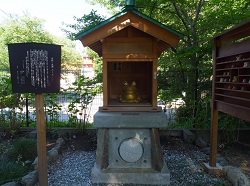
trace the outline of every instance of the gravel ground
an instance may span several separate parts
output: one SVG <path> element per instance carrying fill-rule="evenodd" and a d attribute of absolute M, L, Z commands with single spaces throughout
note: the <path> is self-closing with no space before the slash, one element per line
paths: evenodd
<path fill-rule="evenodd" d="M 170 186 L 223 186 L 230 185 L 226 180 L 221 177 L 214 177 L 204 172 L 202 165 L 204 161 L 208 162 L 208 155 L 197 147 L 196 146 L 185 143 L 180 139 L 176 138 L 172 138 L 164 142 L 162 146 L 165 161 L 167 165 L 170 170 Z M 73 145 L 64 150 L 58 161 L 53 164 L 49 166 L 49 174 L 48 181 L 50 186 L 92 186 L 91 181 L 90 174 L 95 162 L 95 147 L 89 151 L 83 150 L 77 148 Z M 113 186 L 113 184 L 98 184 L 98 186 Z M 120 184 L 124 186 L 132 185 L 134 184 Z"/>

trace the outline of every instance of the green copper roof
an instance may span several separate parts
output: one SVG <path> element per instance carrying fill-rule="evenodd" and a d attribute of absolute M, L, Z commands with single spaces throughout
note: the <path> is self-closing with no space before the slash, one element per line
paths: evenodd
<path fill-rule="evenodd" d="M 163 28 L 163 29 L 167 30 L 172 33 L 180 37 L 184 36 L 179 32 L 151 18 L 137 10 L 133 5 L 126 5 L 126 7 L 120 12 L 116 14 L 108 19 L 93 27 L 85 31 L 78 34 L 78 35 L 74 38 L 79 39 L 95 30 L 116 19 L 116 18 L 120 17 L 130 11 L 147 20 Z"/>

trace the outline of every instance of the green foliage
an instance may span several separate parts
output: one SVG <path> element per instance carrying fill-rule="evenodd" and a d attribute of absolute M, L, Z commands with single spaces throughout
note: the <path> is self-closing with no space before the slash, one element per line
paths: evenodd
<path fill-rule="evenodd" d="M 15 110 L 16 109 L 11 109 L 9 110 L 1 110 L 0 115 L 0 127 L 2 127 L 4 134 L 5 137 L 10 138 L 14 138 L 18 135 L 20 131 L 20 127 L 22 126 L 24 122 L 24 118 L 23 116 L 18 114 Z"/>
<path fill-rule="evenodd" d="M 58 37 L 54 37 L 53 39 L 53 43 L 56 44 L 58 44 L 62 46 L 61 49 L 62 49 L 61 60 L 62 62 L 61 67 L 67 69 L 69 65 L 70 66 L 72 65 L 77 66 L 75 65 L 81 66 L 82 64 L 82 59 L 81 55 L 76 49 L 76 43 L 70 40 L 70 39 Z"/>
<path fill-rule="evenodd" d="M 49 125 L 49 130 L 53 130 L 52 127 L 74 127 L 70 125 L 71 124 L 66 121 L 63 121 L 59 120 L 55 122 L 54 120 L 47 120 L 46 123 L 48 127 Z"/>
<path fill-rule="evenodd" d="M 23 163 L 23 162 L 27 161 L 32 162 L 36 158 L 37 154 L 36 140 L 27 138 L 19 138 L 14 141 L 13 146 L 9 151 L 7 154 L 8 157 L 7 158 L 11 161 L 15 161 Z"/>
<path fill-rule="evenodd" d="M 57 37 L 52 35 L 45 30 L 43 25 L 44 21 L 38 18 L 28 16 L 27 14 L 23 16 L 13 16 L 8 19 L 2 24 L 0 24 L 0 68 L 8 68 L 9 66 L 8 52 L 7 48 L 7 44 L 16 43 L 34 42 L 51 44 L 52 43 L 62 45 L 62 64 L 69 63 L 77 63 L 81 62 L 81 58 L 80 53 L 76 51 L 75 47 L 75 43 L 68 39 L 64 38 Z"/>
<path fill-rule="evenodd" d="M 125 6 L 125 0 L 87 0 L 87 2 L 93 5 L 96 4 L 100 4 L 107 8 L 110 11 L 114 13 L 118 10 L 115 9 L 120 8 L 121 8 Z"/>
<path fill-rule="evenodd" d="M 211 109 L 209 105 L 210 101 L 209 99 L 205 99 L 207 100 L 200 101 L 198 107 L 198 109 L 194 110 L 195 106 L 188 106 L 184 105 L 177 109 L 175 117 L 175 120 L 167 127 L 172 128 L 189 128 L 204 129 L 208 129 L 210 128 L 211 120 Z M 220 113 L 218 122 L 219 124 L 218 128 L 223 130 L 224 134 L 224 140 L 225 138 L 228 142 L 237 141 L 238 137 L 237 129 L 240 128 L 246 128 L 250 127 L 250 123 L 232 116 L 222 113 Z M 194 117 L 190 117 L 194 115 L 196 116 Z M 195 115 L 193 112 L 196 111 Z"/>
<path fill-rule="evenodd" d="M 170 127 L 181 128 L 189 128 L 204 129 L 208 129 L 210 126 L 211 109 L 209 103 L 211 102 L 210 101 L 209 97 L 206 97 L 199 101 L 197 108 L 193 105 L 184 105 L 180 107 L 176 110 L 175 120 L 171 125 Z"/>
<path fill-rule="evenodd" d="M 31 18 L 28 16 L 24 16 L 22 17 L 15 17 L 7 21 L 6 25 L 2 25 L 2 30 L 4 30 L 1 36 L 1 42 L 3 42 L 3 44 L 17 43 L 28 42 L 35 42 L 50 43 L 54 42 L 50 34 L 44 30 L 43 26 L 43 22 L 41 19 L 35 18 Z"/>
<path fill-rule="evenodd" d="M 2 185 L 6 183 L 14 180 L 19 181 L 17 180 L 24 176 L 29 172 L 29 166 L 20 164 L 21 163 L 9 161 L 5 161 L 1 162 L 0 160 L 0 185 Z"/>
<path fill-rule="evenodd" d="M 224 139 L 228 142 L 233 142 L 238 141 L 238 134 L 237 129 L 240 128 L 245 128 L 250 127 L 250 122 L 247 122 L 238 118 L 222 113 L 219 116 L 219 128 L 223 129 L 224 133 Z"/>
<path fill-rule="evenodd" d="M 81 58 L 80 54 L 76 51 L 75 47 L 75 43 L 68 39 L 64 38 L 60 38 L 53 36 L 43 29 L 43 21 L 40 19 L 32 17 L 26 15 L 21 17 L 17 16 L 10 17 L 9 19 L 6 19 L 4 23 L 0 24 L 0 69 L 9 69 L 9 61 L 8 57 L 7 44 L 13 43 L 32 42 L 47 43 L 51 43 L 63 45 L 62 48 L 62 64 L 76 63 L 81 64 Z M 0 93 L 0 109 L 6 108 L 10 108 L 13 114 L 6 114 L 2 109 L 0 115 L 2 119 L 0 122 L 0 126 L 4 128 L 6 135 L 11 136 L 16 135 L 20 126 L 23 125 L 23 118 L 17 114 L 15 109 L 17 108 L 21 109 L 24 103 L 23 97 L 24 99 L 32 97 L 31 94 L 23 94 L 22 98 L 20 94 L 12 93 L 12 88 L 10 75 L 4 75 L 6 76 L 1 76 L 0 83 L 1 88 Z M 56 106 L 59 110 L 59 106 L 54 103 L 52 104 L 53 99 L 49 99 L 50 102 L 48 107 L 48 111 L 49 115 L 55 119 L 59 117 L 55 115 Z"/>
<path fill-rule="evenodd" d="M 164 101 L 164 105 L 165 104 L 170 101 L 176 98 L 177 97 L 173 94 L 172 94 L 171 90 L 167 89 L 160 89 L 158 92 L 158 99 L 163 100 Z"/>
<path fill-rule="evenodd" d="M 65 28 L 62 29 L 62 31 L 64 31 L 68 38 L 73 39 L 71 40 L 75 39 L 75 37 L 85 31 L 90 29 L 95 26 L 99 24 L 106 19 L 100 15 L 96 13 L 98 12 L 93 10 L 89 13 L 89 14 L 85 14 L 81 17 L 80 18 L 74 17 L 75 22 L 74 24 L 70 24 L 64 23 Z M 98 81 L 97 82 L 101 83 L 102 81 L 102 60 L 98 55 L 97 53 L 87 47 L 86 50 L 88 56 L 92 57 L 93 60 L 95 64 L 94 67 L 96 77 L 94 78 Z"/>
<path fill-rule="evenodd" d="M 24 93 L 23 95 L 22 93 L 20 105 L 19 107 L 25 108 L 25 111 L 27 111 L 27 116 L 22 116 L 25 117 L 25 122 L 22 123 L 22 126 L 32 127 L 36 127 L 36 124 L 34 119 L 30 117 L 30 111 L 31 111 L 33 116 L 37 115 L 36 114 L 36 111 L 32 112 L 33 111 L 29 109 L 31 108 L 35 108 L 35 94 L 31 93 Z"/>
<path fill-rule="evenodd" d="M 28 16 L 19 17 L 17 16 L 13 16 L 13 17 L 7 20 L 4 24 L 0 25 L 0 63 L 0 67 L 8 67 L 9 65 L 8 57 L 7 44 L 15 43 L 32 42 L 52 43 L 53 42 L 52 38 L 50 34 L 44 30 L 42 25 L 43 21 L 37 18 L 31 18 Z"/>
<path fill-rule="evenodd" d="M 68 38 L 73 39 L 75 39 L 75 36 L 81 33 L 82 32 L 87 30 L 97 25 L 103 21 L 105 20 L 105 18 L 98 14 L 97 15 L 97 11 L 91 10 L 92 11 L 88 14 L 84 14 L 81 18 L 73 17 L 76 22 L 75 24 L 68 24 L 64 23 L 64 26 L 65 24 L 66 28 L 62 29 L 66 34 Z"/>
<path fill-rule="evenodd" d="M 62 109 L 62 107 L 59 103 L 60 94 L 56 93 L 52 93 L 50 94 L 46 94 L 45 102 L 46 104 L 45 110 L 46 114 L 46 117 L 48 114 L 49 118 L 46 118 L 46 121 L 50 120 L 49 124 L 48 122 L 47 122 L 49 129 L 53 128 L 51 127 L 56 125 L 60 122 L 59 119 L 60 116 L 59 111 L 63 110 Z"/>
<path fill-rule="evenodd" d="M 16 181 L 28 173 L 31 167 L 30 166 L 32 162 L 33 162 L 37 155 L 36 141 L 32 139 L 23 138 L 19 138 L 14 141 L 10 142 L 10 144 L 6 144 L 3 146 L 8 146 L 5 150 L 5 152 L 1 155 L 0 162 L 0 183 L 1 185 L 7 182 L 15 180 Z M 3 148 L 2 145 L 1 148 Z"/>
<path fill-rule="evenodd" d="M 87 119 L 88 115 L 87 112 L 87 108 L 88 106 L 92 101 L 97 92 L 97 88 L 94 83 L 95 83 L 93 79 L 90 79 L 81 75 L 76 80 L 73 84 L 73 86 L 68 89 L 69 93 L 69 97 L 68 97 L 71 101 L 69 105 L 68 104 L 69 123 L 73 123 L 74 124 L 80 128 L 84 129 L 85 128 L 89 125 Z"/>
<path fill-rule="evenodd" d="M 3 108 L 9 107 L 10 108 L 14 108 L 18 106 L 20 98 L 21 95 L 16 93 L 14 94 L 10 93 L 12 92 L 12 87 L 11 80 L 10 76 L 5 76 L 0 79 L 0 88 L 1 86 L 0 93 L 0 109 Z"/>
<path fill-rule="evenodd" d="M 93 59 L 94 63 L 95 76 L 94 78 L 96 83 L 102 83 L 103 81 L 102 66 L 103 68 L 102 58 L 98 56 L 98 54 L 92 50 L 90 48 L 86 47 L 86 51 L 88 55 L 89 56 Z"/>
<path fill-rule="evenodd" d="M 0 127 L 2 127 L 3 128 L 5 137 L 9 137 L 13 138 L 18 135 L 21 126 L 22 126 L 24 119 L 22 115 L 19 115 L 16 111 L 17 109 L 21 110 L 21 103 L 20 105 L 21 99 L 21 94 L 15 93 L 10 93 L 12 92 L 11 88 L 12 88 L 10 76 L 3 76 L 0 80 L 0 88 L 1 86 L 0 93 Z"/>
<path fill-rule="evenodd" d="M 248 1 L 237 2 L 225 0 L 219 2 L 215 0 L 207 1 L 202 0 L 196 1 L 174 1 L 170 0 L 168 1 L 154 1 L 155 3 L 148 1 L 149 6 L 146 5 L 140 10 L 161 22 L 179 31 L 184 35 L 177 47 L 171 51 L 168 51 L 162 55 L 159 61 L 159 68 L 163 74 L 167 75 L 169 84 L 167 88 L 171 90 L 171 92 L 177 96 L 179 96 L 181 92 L 185 92 L 187 94 L 182 97 L 187 105 L 196 104 L 193 106 L 198 108 L 198 103 L 201 98 L 203 91 L 210 92 L 211 90 L 212 58 L 212 42 L 209 41 L 214 35 L 219 33 L 227 28 L 245 20 L 249 17 L 249 6 Z M 174 71 L 174 76 L 168 76 L 168 75 L 170 71 Z M 236 15 L 236 17 L 232 17 L 232 15 Z M 164 87 L 160 87 L 160 89 L 164 89 Z"/>

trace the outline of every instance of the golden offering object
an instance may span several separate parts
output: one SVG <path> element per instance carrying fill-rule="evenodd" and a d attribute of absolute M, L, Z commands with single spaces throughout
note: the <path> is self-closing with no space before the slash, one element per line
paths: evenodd
<path fill-rule="evenodd" d="M 122 95 L 120 97 L 120 101 L 126 103 L 137 103 L 141 101 L 141 99 L 137 90 L 136 86 L 136 82 L 134 81 L 129 85 L 127 81 L 124 81 L 124 85 L 122 89 Z"/>

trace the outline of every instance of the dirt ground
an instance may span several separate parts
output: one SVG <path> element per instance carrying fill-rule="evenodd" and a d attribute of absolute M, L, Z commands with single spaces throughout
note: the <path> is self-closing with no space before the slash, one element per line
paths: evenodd
<path fill-rule="evenodd" d="M 250 143 L 233 142 L 235 143 L 230 143 L 220 144 L 219 147 L 218 153 L 220 153 L 228 162 L 232 166 L 240 168 L 242 172 L 244 172 L 246 176 L 250 179 Z"/>

